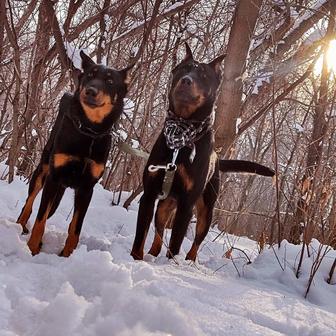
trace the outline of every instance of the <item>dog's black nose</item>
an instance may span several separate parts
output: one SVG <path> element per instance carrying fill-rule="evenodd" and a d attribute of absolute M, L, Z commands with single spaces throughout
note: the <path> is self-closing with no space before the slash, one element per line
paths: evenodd
<path fill-rule="evenodd" d="M 91 87 L 87 87 L 85 90 L 85 93 L 87 96 L 96 97 L 98 93 L 98 89 L 95 88 L 95 87 L 89 86 Z"/>
<path fill-rule="evenodd" d="M 188 86 L 191 86 L 193 81 L 191 77 L 189 75 L 185 75 L 187 76 L 182 77 L 181 82 L 181 84 Z"/>

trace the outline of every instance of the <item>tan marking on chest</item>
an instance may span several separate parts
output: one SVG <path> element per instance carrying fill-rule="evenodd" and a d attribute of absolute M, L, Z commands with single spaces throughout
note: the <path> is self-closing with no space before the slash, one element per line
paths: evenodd
<path fill-rule="evenodd" d="M 158 171 L 153 171 L 155 172 L 149 171 L 148 170 L 148 175 L 151 177 L 156 177 L 158 173 Z"/>
<path fill-rule="evenodd" d="M 188 174 L 184 165 L 178 165 L 178 169 L 177 169 L 179 176 L 180 176 L 187 191 L 189 191 L 193 188 L 194 184 L 194 181 L 192 177 Z"/>
<path fill-rule="evenodd" d="M 79 158 L 75 156 L 62 153 L 57 153 L 55 154 L 54 155 L 54 167 L 57 168 L 64 166 L 71 161 L 78 161 L 79 159 Z"/>
<path fill-rule="evenodd" d="M 80 102 L 85 114 L 90 121 L 96 123 L 101 123 L 104 119 L 106 116 L 110 114 L 113 108 L 113 104 L 110 96 L 100 92 L 96 98 L 98 106 L 96 107 L 91 107 L 86 104 L 85 105 L 84 94 L 84 90 L 82 90 L 80 94 Z"/>
<path fill-rule="evenodd" d="M 104 171 L 105 165 L 100 163 L 96 163 L 96 162 L 92 160 L 90 163 L 91 173 L 94 178 L 99 179 L 102 175 Z"/>

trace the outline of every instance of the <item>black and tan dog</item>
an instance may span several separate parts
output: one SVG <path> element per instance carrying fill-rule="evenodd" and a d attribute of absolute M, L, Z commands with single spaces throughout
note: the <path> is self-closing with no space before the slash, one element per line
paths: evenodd
<path fill-rule="evenodd" d="M 111 129 L 123 111 L 123 100 L 127 92 L 129 67 L 119 71 L 95 63 L 85 53 L 81 52 L 82 64 L 83 71 L 79 77 L 79 85 L 74 95 L 66 94 L 62 97 L 58 115 L 47 143 L 43 151 L 41 160 L 30 181 L 28 198 L 17 221 L 23 228 L 23 233 L 28 233 L 26 225 L 31 213 L 34 200 L 38 193 L 43 188 L 42 198 L 36 219 L 28 245 L 33 255 L 39 253 L 41 246 L 47 218 L 51 217 L 56 210 L 67 187 L 75 189 L 74 212 L 68 231 L 68 235 L 64 248 L 59 255 L 68 257 L 77 246 L 83 221 L 92 196 L 94 186 L 102 175 L 107 160 L 111 142 Z"/>
<path fill-rule="evenodd" d="M 194 61 L 190 48 L 186 45 L 186 55 L 184 59 L 173 71 L 172 82 L 169 94 L 169 109 L 164 128 L 154 145 L 144 171 L 143 182 L 144 192 L 141 198 L 137 222 L 136 234 L 131 254 L 134 259 L 143 259 L 143 251 L 146 237 L 153 215 L 155 202 L 161 192 L 165 173 L 164 169 L 147 169 L 151 166 L 162 168 L 172 160 L 174 149 L 180 148 L 176 161 L 177 168 L 168 197 L 159 201 L 155 215 L 155 238 L 149 253 L 156 256 L 161 252 L 163 234 L 167 221 L 172 220 L 172 230 L 167 257 L 171 258 L 178 254 L 189 223 L 192 216 L 193 208 L 196 204 L 197 214 L 196 235 L 192 246 L 185 259 L 195 261 L 198 249 L 208 232 L 219 187 L 219 171 L 226 172 L 245 172 L 254 173 L 266 176 L 273 176 L 274 172 L 266 167 L 249 161 L 233 160 L 219 160 L 214 150 L 214 132 L 212 126 L 213 107 L 220 82 L 220 64 L 225 56 L 219 56 L 208 64 Z M 186 135 L 186 140 L 179 136 L 182 134 Z"/>

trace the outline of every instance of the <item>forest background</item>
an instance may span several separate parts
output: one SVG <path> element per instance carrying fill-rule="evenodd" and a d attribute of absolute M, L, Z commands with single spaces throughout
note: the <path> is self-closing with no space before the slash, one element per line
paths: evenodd
<path fill-rule="evenodd" d="M 335 15 L 336 0 L 244 0 L 238 1 L 210 0 L 125 0 L 121 1 L 105 0 L 8 0 L 0 2 L 0 161 L 7 162 L 9 169 L 0 177 L 11 183 L 16 173 L 28 180 L 37 164 L 57 114 L 59 100 L 64 92 L 74 90 L 80 64 L 78 53 L 81 48 L 98 62 L 118 69 L 136 61 L 124 114 L 118 127 L 118 139 L 113 143 L 107 168 L 100 183 L 113 193 L 114 204 L 120 204 L 122 191 L 128 191 L 130 196 L 125 205 L 141 192 L 141 180 L 145 159 L 137 157 L 129 148 L 149 152 L 163 124 L 167 110 L 166 97 L 171 71 L 184 55 L 184 42 L 188 42 L 197 60 L 207 62 L 222 53 L 227 54 L 222 67 L 223 78 L 217 99 L 215 124 L 217 153 L 222 157 L 252 160 L 273 167 L 277 174 L 273 184 L 267 179 L 250 175 L 222 175 L 220 198 L 216 207 L 214 224 L 227 232 L 251 237 L 261 244 L 279 242 L 284 238 L 297 244 L 301 239 L 308 244 L 314 236 L 323 243 L 336 247 L 336 204 L 335 133 L 336 111 L 335 107 L 336 33 Z"/>

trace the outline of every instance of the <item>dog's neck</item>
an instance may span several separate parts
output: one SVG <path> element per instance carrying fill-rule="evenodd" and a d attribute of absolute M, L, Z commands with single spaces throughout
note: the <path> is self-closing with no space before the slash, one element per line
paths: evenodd
<path fill-rule="evenodd" d="M 189 122 L 202 122 L 214 118 L 214 113 L 213 108 L 214 102 L 207 102 L 201 106 L 194 111 L 188 118 L 185 118 L 181 117 L 182 113 L 176 113 L 175 109 L 173 105 L 174 104 L 169 104 L 168 112 L 167 114 L 167 118 L 175 118 L 183 120 L 188 123 Z M 212 120 L 212 124 L 213 124 L 213 120 Z"/>

